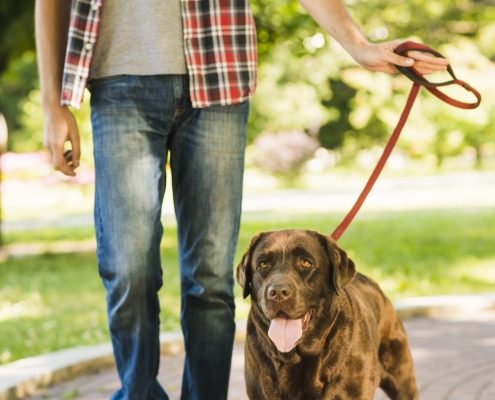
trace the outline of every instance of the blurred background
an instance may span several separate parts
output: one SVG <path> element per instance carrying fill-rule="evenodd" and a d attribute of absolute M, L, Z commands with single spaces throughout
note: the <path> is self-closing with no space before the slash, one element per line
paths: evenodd
<path fill-rule="evenodd" d="M 414 295 L 487 292 L 495 290 L 495 95 L 495 0 L 414 0 L 407 2 L 346 0 L 352 14 L 370 40 L 379 41 L 406 38 L 424 42 L 449 58 L 458 77 L 478 89 L 484 98 L 479 109 L 466 111 L 455 108 L 422 91 L 384 174 L 359 215 L 340 242 L 357 263 L 359 269 L 376 279 L 393 299 Z M 237 261 L 256 231 L 296 226 L 330 233 L 353 203 L 371 171 L 402 110 L 411 82 L 401 75 L 372 74 L 357 66 L 336 42 L 323 33 L 307 15 L 296 0 L 251 0 L 257 24 L 259 47 L 259 82 L 249 121 L 244 211 Z M 66 178 L 52 170 L 42 149 L 42 119 L 33 32 L 33 1 L 3 0 L 0 4 L 0 127 L 1 167 L 0 364 L 57 349 L 108 340 L 103 289 L 97 274 L 92 224 L 93 178 L 92 145 L 87 92 L 82 109 L 75 110 L 83 143 L 83 161 L 76 178 Z M 162 248 L 165 287 L 161 292 L 163 330 L 178 330 L 179 292 L 175 224 L 171 194 L 167 189 L 163 220 L 165 231 Z M 238 293 L 238 318 L 244 318 L 248 305 Z M 449 88 L 450 94 L 466 101 L 473 100 L 468 93 Z M 433 81 L 445 80 L 445 76 L 432 76 Z"/>

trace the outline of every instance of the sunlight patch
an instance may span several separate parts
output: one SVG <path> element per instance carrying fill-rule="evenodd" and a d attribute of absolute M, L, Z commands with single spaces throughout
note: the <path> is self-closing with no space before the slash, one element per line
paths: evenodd
<path fill-rule="evenodd" d="M 44 311 L 40 294 L 37 292 L 33 292 L 35 293 L 30 293 L 28 297 L 24 300 L 19 302 L 11 302 L 3 300 L 0 300 L 0 321 L 5 321 L 19 318 L 24 317 L 38 317 L 42 315 Z"/>
<path fill-rule="evenodd" d="M 459 263 L 452 266 L 452 270 L 455 271 L 455 275 L 459 276 L 461 280 L 462 279 L 472 279 L 479 280 L 486 283 L 492 282 L 495 286 L 495 258 L 490 258 L 482 260 L 474 258 L 469 259 L 462 259 Z"/>

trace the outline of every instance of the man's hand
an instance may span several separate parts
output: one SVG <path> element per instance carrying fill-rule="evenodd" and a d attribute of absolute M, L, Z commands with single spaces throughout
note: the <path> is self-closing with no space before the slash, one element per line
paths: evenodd
<path fill-rule="evenodd" d="M 424 75 L 439 71 L 445 71 L 450 62 L 445 58 L 437 57 L 432 54 L 418 51 L 412 51 L 408 52 L 408 58 L 395 54 L 393 50 L 405 41 L 399 40 L 393 41 L 375 44 L 367 43 L 359 48 L 352 51 L 353 58 L 363 67 L 371 71 L 377 71 L 389 73 L 397 73 L 396 65 L 407 67 L 413 66 L 420 73 Z"/>
<path fill-rule="evenodd" d="M 56 105 L 45 111 L 45 118 L 43 134 L 43 143 L 49 154 L 53 167 L 64 174 L 70 176 L 76 176 L 74 170 L 79 166 L 80 156 L 80 140 L 76 121 L 71 111 L 66 107 Z M 70 150 L 65 152 L 64 145 L 66 141 L 70 142 Z"/>
<path fill-rule="evenodd" d="M 394 49 L 405 41 L 398 40 L 376 44 L 370 44 L 353 20 L 342 0 L 300 0 L 302 5 L 319 25 L 340 43 L 345 50 L 362 66 L 371 71 L 379 71 L 389 73 L 397 73 L 396 65 L 407 67 L 413 66 L 420 74 L 428 74 L 437 71 L 444 71 L 449 62 L 443 58 L 417 51 L 410 51 L 407 58 L 394 54 Z"/>

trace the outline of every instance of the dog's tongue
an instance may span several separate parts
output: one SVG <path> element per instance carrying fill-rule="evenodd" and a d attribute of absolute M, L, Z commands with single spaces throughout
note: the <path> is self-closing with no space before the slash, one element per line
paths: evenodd
<path fill-rule="evenodd" d="M 274 318 L 271 322 L 268 332 L 268 335 L 280 352 L 288 352 L 294 348 L 297 341 L 302 337 L 302 319 L 296 319 Z"/>

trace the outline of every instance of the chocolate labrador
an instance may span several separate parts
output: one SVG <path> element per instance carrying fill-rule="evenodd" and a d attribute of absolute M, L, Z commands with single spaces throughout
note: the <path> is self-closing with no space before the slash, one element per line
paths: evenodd
<path fill-rule="evenodd" d="M 303 230 L 286 230 L 259 234 L 254 238 L 237 269 L 237 279 L 243 289 L 244 298 L 251 295 L 252 303 L 248 319 L 245 349 L 245 375 L 248 397 L 253 400 L 349 400 L 372 399 L 379 385 L 391 399 L 416 400 L 418 396 L 412 360 L 407 337 L 402 324 L 393 306 L 374 281 L 356 272 L 354 262 L 329 238 L 315 232 Z"/>

